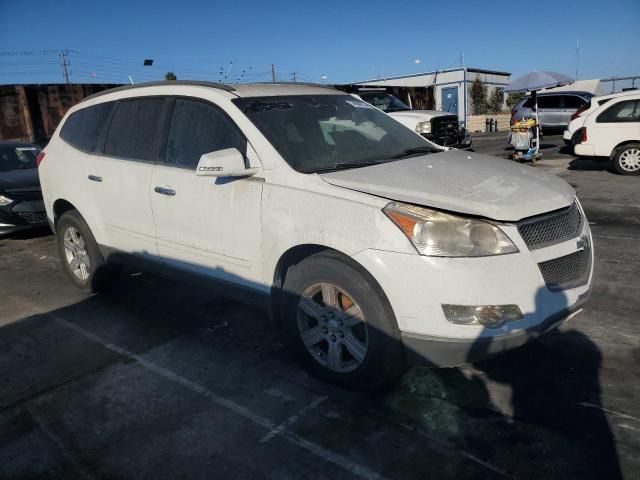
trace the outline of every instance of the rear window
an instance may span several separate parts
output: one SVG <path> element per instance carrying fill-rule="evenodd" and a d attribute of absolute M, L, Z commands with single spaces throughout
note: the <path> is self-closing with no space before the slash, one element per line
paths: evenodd
<path fill-rule="evenodd" d="M 60 137 L 75 147 L 91 153 L 95 153 L 99 147 L 98 143 L 103 133 L 108 119 L 112 111 L 115 106 L 115 102 L 108 102 L 85 108 L 75 112 L 68 117 L 60 132 Z"/>
<path fill-rule="evenodd" d="M 571 109 L 578 109 L 583 107 L 588 101 L 578 96 L 572 95 L 564 96 L 564 108 Z"/>
<path fill-rule="evenodd" d="M 155 161 L 157 157 L 159 131 L 165 100 L 160 98 L 147 98 L 143 99 L 128 100 L 119 102 L 112 118 L 105 143 L 104 155 L 146 161 Z"/>

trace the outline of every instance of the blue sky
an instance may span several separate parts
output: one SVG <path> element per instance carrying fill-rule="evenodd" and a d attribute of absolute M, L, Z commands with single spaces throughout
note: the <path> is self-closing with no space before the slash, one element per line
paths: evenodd
<path fill-rule="evenodd" d="M 288 1 L 157 1 L 0 0 L 0 83 L 28 83 L 61 82 L 63 78 L 57 50 L 68 49 L 72 82 L 125 82 L 129 73 L 137 81 L 159 79 L 170 69 L 181 78 L 244 80 L 269 81 L 272 62 L 279 80 L 290 80 L 294 71 L 299 80 L 318 81 L 324 74 L 328 83 L 355 81 L 377 76 L 399 75 L 459 66 L 462 51 L 467 66 L 509 71 L 516 76 L 533 69 L 556 71 L 574 76 L 576 65 L 576 38 L 580 43 L 580 79 L 640 74 L 640 0 L 525 1 L 352 2 L 327 0 L 320 2 Z M 143 58 L 154 58 L 155 67 L 142 67 Z M 31 53 L 25 55 L 7 54 L 24 51 Z"/>

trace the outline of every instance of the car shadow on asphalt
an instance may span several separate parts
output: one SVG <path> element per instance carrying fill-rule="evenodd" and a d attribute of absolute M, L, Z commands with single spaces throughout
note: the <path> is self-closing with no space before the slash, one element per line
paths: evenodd
<path fill-rule="evenodd" d="M 614 479 L 621 477 L 613 438 L 601 406 L 598 373 L 603 356 L 593 342 L 577 331 L 555 332 L 516 350 L 471 366 L 441 369 L 411 368 L 393 389 L 379 392 L 357 392 L 330 386 L 309 377 L 297 366 L 278 329 L 260 309 L 229 300 L 201 286 L 179 283 L 166 278 L 126 268 L 114 290 L 42 315 L 33 316 L 0 328 L 0 419 L 0 478 L 13 466 L 27 476 L 45 464 L 57 471 L 67 455 L 58 451 L 45 456 L 22 442 L 35 428 L 30 422 L 7 425 L 6 413 L 39 404 L 46 430 L 59 429 L 47 436 L 72 447 L 74 461 L 90 471 L 98 465 L 104 474 L 133 475 L 134 471 L 108 471 L 104 464 L 119 465 L 119 450 L 107 443 L 111 437 L 134 458 L 145 455 L 147 467 L 159 472 L 167 457 L 148 453 L 132 439 L 141 435 L 135 425 L 144 425 L 152 436 L 158 434 L 172 439 L 188 409 L 178 392 L 169 402 L 160 425 L 148 408 L 127 410 L 125 419 L 115 422 L 115 404 L 132 402 L 127 381 L 117 379 L 107 387 L 101 377 L 113 376 L 109 371 L 142 362 L 154 373 L 161 372 L 207 397 L 222 398 L 221 406 L 232 404 L 267 412 L 274 399 L 265 387 L 293 400 L 300 389 L 329 397 L 327 404 L 307 414 L 314 421 L 307 425 L 304 417 L 282 428 L 306 434 L 313 442 L 339 448 L 375 471 L 395 471 L 393 478 L 444 478 L 483 477 Z M 195 473 L 206 466 L 210 458 L 189 451 L 188 444 L 175 443 L 171 455 L 187 458 L 183 473 Z M 225 432 L 229 448 L 242 444 L 242 432 Z M 473 356 L 490 345 L 480 341 L 469 352 Z M 149 402 L 158 403 L 163 394 L 149 391 Z M 89 393 L 79 393 L 73 385 L 83 382 Z M 55 409 L 46 407 L 60 390 Z M 453 457 L 445 461 L 438 451 L 452 452 Z M 299 412 L 293 409 L 282 418 L 294 418 Z M 324 478 L 323 470 L 311 478 Z M 230 417 L 243 410 L 229 410 Z M 69 412 L 65 402 L 77 409 Z M 401 426 L 402 434 L 392 429 Z"/>
<path fill-rule="evenodd" d="M 605 171 L 612 174 L 616 173 L 612 168 L 611 163 L 606 159 L 596 159 L 581 157 L 577 157 L 579 158 L 575 158 L 569 162 L 568 170 L 577 171 Z"/>

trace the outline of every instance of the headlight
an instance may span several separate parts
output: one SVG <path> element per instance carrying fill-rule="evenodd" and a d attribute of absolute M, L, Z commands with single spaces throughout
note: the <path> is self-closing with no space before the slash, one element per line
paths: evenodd
<path fill-rule="evenodd" d="M 11 204 L 14 200 L 3 195 L 0 195 L 0 206 L 5 206 Z"/>
<path fill-rule="evenodd" d="M 430 121 L 426 121 L 424 122 L 419 122 L 416 126 L 415 131 L 419 134 L 426 134 L 431 133 L 431 123 Z"/>
<path fill-rule="evenodd" d="M 420 254 L 427 256 L 456 257 L 475 257 L 508 254 L 520 251 L 501 229 L 486 221 L 461 217 L 421 207 L 391 201 L 382 211 L 399 227 L 412 243 Z"/>

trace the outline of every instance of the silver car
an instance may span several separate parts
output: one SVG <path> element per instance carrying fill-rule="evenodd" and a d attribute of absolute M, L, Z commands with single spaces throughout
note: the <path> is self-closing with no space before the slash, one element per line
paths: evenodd
<path fill-rule="evenodd" d="M 541 127 L 565 129 L 570 121 L 570 117 L 579 109 L 589 102 L 593 94 L 588 92 L 564 92 L 560 93 L 541 93 L 537 95 L 538 99 L 538 111 Z M 532 97 L 528 96 L 519 101 L 511 112 L 512 117 L 511 119 L 512 123 L 526 117 L 530 117 L 534 116 L 533 107 L 534 105 Z"/>

